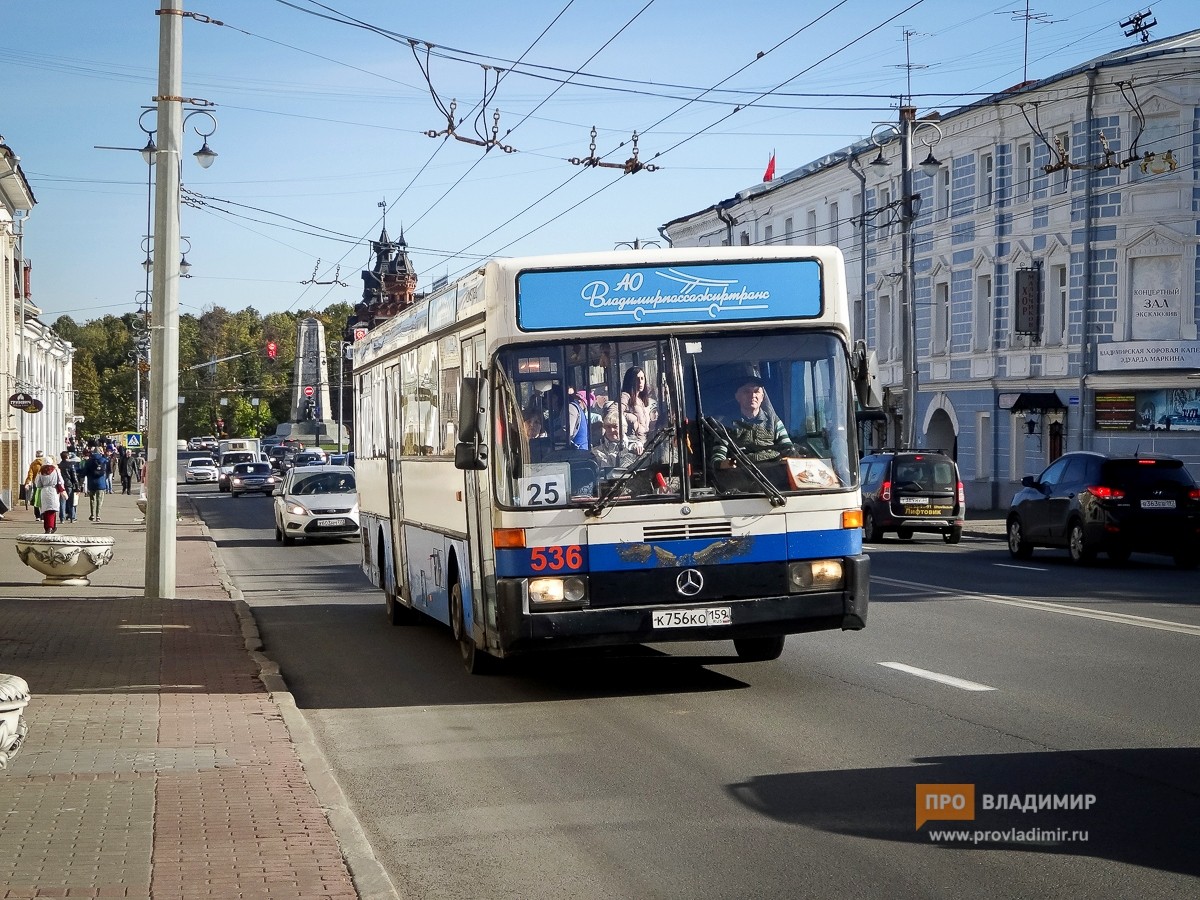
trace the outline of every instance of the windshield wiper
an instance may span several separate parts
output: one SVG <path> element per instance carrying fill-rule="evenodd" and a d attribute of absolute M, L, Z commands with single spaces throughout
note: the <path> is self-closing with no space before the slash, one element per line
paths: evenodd
<path fill-rule="evenodd" d="M 602 511 L 612 504 L 616 497 L 633 476 L 647 465 L 660 445 L 675 433 L 675 425 L 668 424 L 647 441 L 641 454 L 636 457 L 617 479 L 610 481 L 595 503 L 585 508 L 585 515 L 592 517 L 599 516 Z"/>
<path fill-rule="evenodd" d="M 754 462 L 736 442 L 729 433 L 724 424 L 712 417 L 704 417 L 702 420 L 708 431 L 725 444 L 734 458 L 745 466 L 740 470 L 747 473 L 749 477 L 763 488 L 764 492 L 768 494 L 771 505 L 775 507 L 786 505 L 787 499 L 780 490 L 765 476 Z"/>

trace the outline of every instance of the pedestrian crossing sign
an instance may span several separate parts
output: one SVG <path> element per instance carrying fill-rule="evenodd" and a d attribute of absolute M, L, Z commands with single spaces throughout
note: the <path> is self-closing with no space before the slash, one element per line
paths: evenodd
<path fill-rule="evenodd" d="M 138 432 L 127 432 L 125 435 L 125 444 L 128 449 L 140 449 L 143 447 L 142 438 L 142 434 Z"/>

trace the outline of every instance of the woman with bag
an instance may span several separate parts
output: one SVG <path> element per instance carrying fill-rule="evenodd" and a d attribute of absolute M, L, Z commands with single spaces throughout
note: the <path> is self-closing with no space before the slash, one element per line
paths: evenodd
<path fill-rule="evenodd" d="M 43 524 L 44 532 L 48 534 L 56 532 L 57 517 L 60 505 L 59 493 L 66 491 L 61 475 L 53 464 L 47 462 L 42 466 L 41 471 L 33 481 L 35 496 L 34 504 Z"/>

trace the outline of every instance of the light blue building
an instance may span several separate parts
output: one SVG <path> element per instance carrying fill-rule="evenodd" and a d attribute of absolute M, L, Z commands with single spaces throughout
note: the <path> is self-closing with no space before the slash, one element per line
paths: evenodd
<path fill-rule="evenodd" d="M 845 253 L 858 333 L 879 356 L 887 417 L 868 437 L 872 446 L 900 446 L 906 433 L 906 337 L 914 333 L 916 368 L 915 432 L 919 446 L 945 448 L 957 456 L 972 509 L 1005 507 L 1025 474 L 1035 474 L 1066 450 L 1162 452 L 1181 457 L 1200 475 L 1200 341 L 1197 330 L 1200 140 L 1200 30 L 1112 52 L 1040 81 L 1028 82 L 965 107 L 912 119 L 911 188 L 906 196 L 897 128 L 839 151 L 661 227 L 673 246 L 837 244 Z M 912 293 L 915 322 L 906 319 L 905 293 Z M 926 172 L 918 165 L 926 154 L 936 154 Z"/>

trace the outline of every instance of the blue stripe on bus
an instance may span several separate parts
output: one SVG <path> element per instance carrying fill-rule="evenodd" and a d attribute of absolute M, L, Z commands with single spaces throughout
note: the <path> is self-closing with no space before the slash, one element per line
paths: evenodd
<path fill-rule="evenodd" d="M 578 547 L 581 563 L 578 568 L 554 565 L 558 555 L 546 552 L 552 548 L 496 549 L 496 576 L 501 577 L 531 577 L 541 575 L 567 575 L 573 572 L 632 571 L 655 567 L 698 566 L 738 563 L 750 563 L 848 556 L 861 553 L 862 538 L 860 529 L 827 529 L 784 534 L 753 535 L 737 538 L 666 541 L 653 543 L 629 542 Z M 534 569 L 534 550 L 541 551 L 537 559 L 540 569 Z M 574 562 L 573 557 L 564 554 L 563 559 Z"/>

